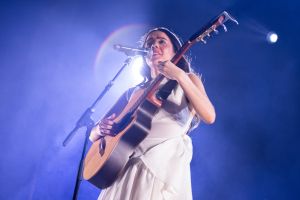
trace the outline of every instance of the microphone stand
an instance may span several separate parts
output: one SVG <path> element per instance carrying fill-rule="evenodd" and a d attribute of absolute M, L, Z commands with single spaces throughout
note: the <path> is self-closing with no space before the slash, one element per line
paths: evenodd
<path fill-rule="evenodd" d="M 123 66 L 121 67 L 117 73 L 109 83 L 107 84 L 98 97 L 93 103 L 90 107 L 88 107 L 84 113 L 81 116 L 73 129 L 67 136 L 63 142 L 63 146 L 66 147 L 67 145 L 73 137 L 78 129 L 82 127 L 86 127 L 85 139 L 84 144 L 82 151 L 80 160 L 77 171 L 77 175 L 76 182 L 73 194 L 72 200 L 77 200 L 79 188 L 82 180 L 82 175 L 84 156 L 86 152 L 89 135 L 92 129 L 95 125 L 95 123 L 92 118 L 91 116 L 94 112 L 95 111 L 95 107 L 97 104 L 109 90 L 112 86 L 113 86 L 114 82 L 121 73 L 125 68 L 125 67 L 129 65 L 132 59 L 132 57 L 127 57 L 127 58 L 124 62 Z"/>

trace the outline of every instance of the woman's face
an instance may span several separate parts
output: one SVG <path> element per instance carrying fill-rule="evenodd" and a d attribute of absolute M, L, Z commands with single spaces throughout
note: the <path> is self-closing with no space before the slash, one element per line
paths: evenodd
<path fill-rule="evenodd" d="M 159 61 L 163 61 L 170 60 L 175 54 L 174 50 L 173 45 L 170 39 L 164 32 L 159 31 L 155 31 L 150 33 L 147 37 L 145 42 L 144 47 L 151 50 L 149 54 L 149 55 L 146 56 L 146 61 L 148 65 L 149 65 L 151 69 L 155 69 L 158 65 Z"/>

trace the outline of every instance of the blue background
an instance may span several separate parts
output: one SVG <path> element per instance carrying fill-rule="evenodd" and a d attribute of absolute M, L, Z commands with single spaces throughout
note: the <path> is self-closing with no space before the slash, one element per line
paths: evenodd
<path fill-rule="evenodd" d="M 84 1 L 76 0 L 44 1 L 12 1 L 0 2 L 0 89 L 1 93 L 0 104 L 1 115 L 0 140 L 1 151 L 0 156 L 0 199 L 71 199 L 76 177 L 76 172 L 84 137 L 84 129 L 80 129 L 67 147 L 62 147 L 62 141 L 72 129 L 84 110 L 91 104 L 121 65 L 125 57 L 119 58 L 118 63 L 94 66 L 99 48 L 112 33 L 120 28 L 135 24 L 143 27 L 166 26 L 178 34 L 184 41 L 208 21 L 225 9 L 239 20 L 240 25 L 228 24 L 228 34 L 221 31 L 219 35 L 208 40 L 207 44 L 196 44 L 189 52 L 195 71 L 201 74 L 208 94 L 215 107 L 217 114 L 216 122 L 209 126 L 202 123 L 191 135 L 194 146 L 194 156 L 191 164 L 193 193 L 194 199 L 213 200 L 254 200 L 300 199 L 299 124 L 299 36 L 299 2 L 290 0 L 266 1 L 251 0 L 237 1 L 196 0 L 150 1 L 136 0 Z M 79 199 L 96 199 L 99 193 L 98 189 L 84 181 L 80 187 Z M 118 93 L 113 91 L 112 97 L 102 101 L 95 119 L 104 114 L 110 103 L 114 101 Z M 276 44 L 269 44 L 265 38 L 268 31 L 278 32 L 279 39 Z M 113 86 L 115 91 L 124 90 L 120 85 Z M 111 59 L 120 56 L 118 52 L 112 52 Z M 130 46 L 137 45 L 124 40 Z M 133 41 L 140 39 L 134 36 Z M 112 47 L 106 44 L 107 49 Z"/>

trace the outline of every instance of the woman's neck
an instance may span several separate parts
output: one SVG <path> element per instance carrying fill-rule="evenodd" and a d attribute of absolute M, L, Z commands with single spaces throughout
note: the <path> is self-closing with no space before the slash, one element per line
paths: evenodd
<path fill-rule="evenodd" d="M 154 79 L 156 78 L 159 73 L 158 71 L 153 68 L 151 68 L 151 78 Z"/>

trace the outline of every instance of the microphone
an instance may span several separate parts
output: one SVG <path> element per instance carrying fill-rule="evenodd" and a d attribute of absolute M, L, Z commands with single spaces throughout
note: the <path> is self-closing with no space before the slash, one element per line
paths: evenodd
<path fill-rule="evenodd" d="M 115 50 L 122 52 L 123 52 L 128 56 L 142 55 L 143 56 L 147 55 L 149 52 L 149 50 L 148 49 L 136 48 L 127 47 L 119 44 L 116 44 L 113 46 Z"/>

